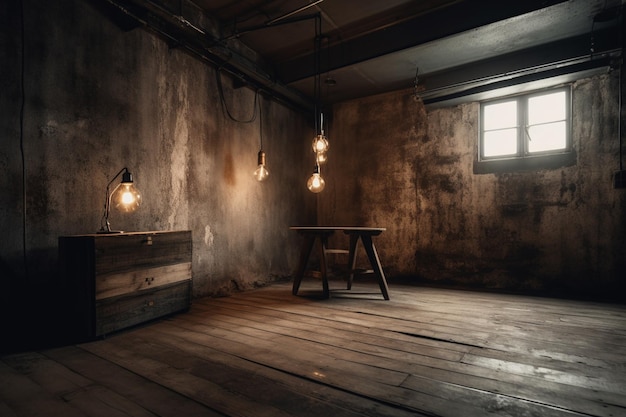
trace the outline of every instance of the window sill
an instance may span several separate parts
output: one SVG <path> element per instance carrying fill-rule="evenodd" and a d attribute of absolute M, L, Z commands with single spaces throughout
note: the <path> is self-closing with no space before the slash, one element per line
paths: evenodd
<path fill-rule="evenodd" d="M 505 173 L 512 172 L 535 171 L 549 169 L 556 169 L 564 167 L 571 166 L 576 164 L 577 156 L 574 150 L 566 153 L 536 156 L 521 158 L 502 159 L 498 160 L 475 161 L 473 167 L 474 174 Z"/>

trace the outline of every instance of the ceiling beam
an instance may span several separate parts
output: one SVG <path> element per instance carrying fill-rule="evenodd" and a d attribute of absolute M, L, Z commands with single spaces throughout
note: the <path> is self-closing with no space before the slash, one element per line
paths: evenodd
<path fill-rule="evenodd" d="M 382 28 L 327 48 L 322 53 L 321 71 L 325 72 L 366 61 L 384 55 L 457 34 L 548 7 L 557 4 L 566 2 L 568 0 L 535 0 L 513 1 L 491 0 L 464 0 L 443 8 L 405 20 L 395 25 Z M 314 75 L 313 56 L 308 54 L 280 63 L 277 67 L 277 77 L 287 84 L 310 77 Z"/>
<path fill-rule="evenodd" d="M 619 36 L 619 28 L 614 27 L 595 32 L 596 50 L 594 54 L 590 54 L 589 41 L 589 36 L 585 35 L 558 41 L 480 61 L 436 73 L 428 74 L 420 78 L 419 83 L 421 90 L 420 96 L 425 100 L 434 101 L 451 94 L 458 95 L 464 92 L 479 89 L 483 91 L 500 87 L 508 83 L 512 85 L 519 84 L 518 78 L 541 76 L 548 78 L 556 71 L 560 75 L 569 73 L 579 72 L 581 67 L 588 69 L 604 67 L 610 64 L 616 65 L 621 55 L 621 48 Z"/>

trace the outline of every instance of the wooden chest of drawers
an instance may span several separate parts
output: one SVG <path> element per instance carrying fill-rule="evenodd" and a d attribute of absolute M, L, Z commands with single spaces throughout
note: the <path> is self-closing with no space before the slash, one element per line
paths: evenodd
<path fill-rule="evenodd" d="M 112 234 L 95 234 L 59 237 L 59 265 L 68 304 L 68 322 L 72 328 L 71 333 L 82 339 L 89 339 L 189 308 L 191 301 L 192 277 L 191 267 L 192 257 L 192 246 L 191 231 L 159 232 L 161 231 Z"/>

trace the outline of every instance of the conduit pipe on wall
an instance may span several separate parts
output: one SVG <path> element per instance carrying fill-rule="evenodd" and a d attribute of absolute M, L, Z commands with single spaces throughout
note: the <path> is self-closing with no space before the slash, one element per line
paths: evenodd
<path fill-rule="evenodd" d="M 256 90 L 260 89 L 268 92 L 276 100 L 305 111 L 311 111 L 314 107 L 312 100 L 278 81 L 269 73 L 263 69 L 260 63 L 247 58 L 207 31 L 184 17 L 151 0 L 106 0 L 110 5 L 138 22 L 143 26 L 163 37 L 175 47 L 185 48 L 189 52 L 216 67 L 227 72 L 240 81 Z"/>

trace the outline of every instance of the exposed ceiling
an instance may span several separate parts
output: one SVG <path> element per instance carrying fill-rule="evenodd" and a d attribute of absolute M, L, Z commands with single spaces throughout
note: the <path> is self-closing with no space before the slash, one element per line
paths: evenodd
<path fill-rule="evenodd" d="M 481 0 L 102 0 L 131 18 L 168 38 L 173 46 L 183 46 L 231 73 L 243 81 L 271 91 L 276 96 L 298 105 L 309 106 L 314 96 L 315 74 L 319 74 L 321 100 L 327 104 L 395 90 L 415 88 L 426 104 L 453 103 L 462 96 L 487 97 L 496 87 L 515 91 L 549 78 L 553 82 L 564 81 L 596 71 L 605 71 L 616 63 L 621 54 L 623 0 L 527 0 L 521 1 Z M 319 54 L 315 53 L 315 38 L 319 39 Z"/>

